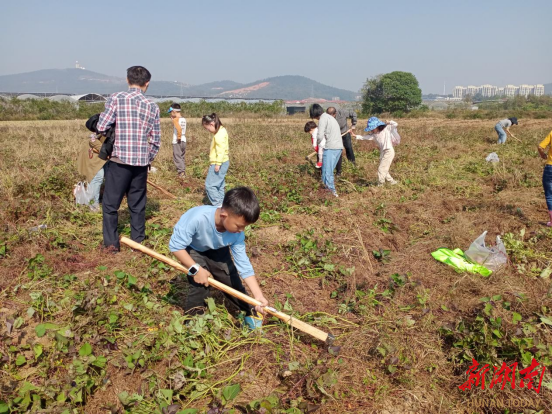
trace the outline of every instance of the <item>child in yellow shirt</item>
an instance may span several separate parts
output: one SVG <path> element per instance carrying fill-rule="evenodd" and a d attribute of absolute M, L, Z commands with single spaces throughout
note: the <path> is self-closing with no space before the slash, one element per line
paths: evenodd
<path fill-rule="evenodd" d="M 547 161 L 544 168 L 542 182 L 544 190 L 545 196 L 546 201 L 549 214 L 549 220 L 546 226 L 552 227 L 552 132 L 550 132 L 546 138 L 540 143 L 538 147 L 538 151 L 541 157 Z M 546 153 L 546 148 L 548 148 L 548 152 Z"/>
<path fill-rule="evenodd" d="M 202 121 L 203 127 L 214 135 L 210 147 L 210 167 L 206 178 L 205 185 L 207 195 L 212 205 L 221 207 L 225 192 L 225 177 L 229 167 L 229 149 L 228 134 L 221 121 L 215 112 L 211 114 L 203 116 Z"/>

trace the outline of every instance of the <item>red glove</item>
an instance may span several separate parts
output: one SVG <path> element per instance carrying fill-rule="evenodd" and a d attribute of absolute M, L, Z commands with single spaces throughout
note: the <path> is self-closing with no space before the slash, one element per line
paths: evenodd
<path fill-rule="evenodd" d="M 319 149 L 319 148 L 317 145 L 315 148 L 314 148 L 317 153 Z"/>

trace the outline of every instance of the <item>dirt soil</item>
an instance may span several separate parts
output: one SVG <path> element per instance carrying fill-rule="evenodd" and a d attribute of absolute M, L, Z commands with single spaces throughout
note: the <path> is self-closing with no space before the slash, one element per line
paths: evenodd
<path fill-rule="evenodd" d="M 271 318 L 266 318 L 263 336 L 254 340 L 239 333 L 238 315 L 231 309 L 227 320 L 222 311 L 212 318 L 235 326 L 227 340 L 221 332 L 185 337 L 175 331 L 175 318 L 181 317 L 186 285 L 176 274 L 138 252 L 125 249 L 115 255 L 102 250 L 101 216 L 74 204 L 71 191 L 79 179 L 75 166 L 80 141 L 87 136 L 81 121 L 0 123 L 0 396 L 16 412 L 24 412 L 22 398 L 29 396 L 28 412 L 61 412 L 66 408 L 88 413 L 171 412 L 168 406 L 207 412 L 214 407 L 261 413 L 260 400 L 275 413 L 313 412 L 326 413 L 457 413 L 552 412 L 552 282 L 552 229 L 546 227 L 547 214 L 541 182 L 542 166 L 535 147 L 551 128 L 552 120 L 531 120 L 514 131 L 523 142 L 509 140 L 502 146 L 495 144 L 494 121 L 398 120 L 402 140 L 390 171 L 399 185 L 375 187 L 379 153 L 370 142 L 354 142 L 357 169 L 347 162 L 337 183 L 338 199 L 323 190 L 318 173 L 304 158 L 311 150 L 309 137 L 301 131 L 305 120 L 287 120 L 226 120 L 231 140 L 231 166 L 227 178 L 227 188 L 246 184 L 255 190 L 262 204 L 261 219 L 246 231 L 248 252 L 266 298 L 273 305 L 336 336 L 334 349 Z M 203 188 L 210 137 L 194 118 L 188 122 L 187 177 L 179 180 L 173 167 L 168 123 L 163 123 L 163 144 L 150 179 L 178 197 L 174 201 L 151 187 L 148 194 L 146 246 L 168 256 L 168 242 L 174 225 L 185 211 L 204 202 Z M 430 253 L 441 247 L 466 249 L 485 230 L 488 245 L 500 234 L 508 250 L 509 265 L 488 277 L 460 272 L 433 259 Z M 486 382 L 491 382 L 493 367 L 518 362 L 520 371 L 534 358 L 546 369 L 539 393 L 526 388 L 473 387 L 462 391 L 472 359 L 491 365 Z M 105 355 L 108 365 L 79 374 L 75 361 L 91 362 L 79 353 L 84 343 L 92 344 L 93 356 Z M 73 335 L 67 341 L 52 331 L 38 338 L 36 326 L 47 323 L 70 328 Z M 185 356 L 207 365 L 204 378 L 186 370 Z M 78 387 L 83 375 L 95 384 L 84 389 L 82 401 L 67 394 Z M 230 401 L 222 400 L 222 389 L 240 383 L 240 393 Z M 121 233 L 129 233 L 129 218 L 124 201 L 120 217 Z M 490 152 L 497 152 L 501 162 L 492 165 L 484 160 Z M 126 404 L 119 395 L 124 391 L 139 398 Z M 187 372 L 185 385 L 178 387 L 177 373 Z M 55 151 L 33 144 L 38 140 L 47 141 Z M 191 340 L 204 341 L 199 348 L 187 348 Z M 35 391 L 21 391 L 25 383 L 33 384 Z M 164 400 L 163 390 L 172 390 L 170 401 Z M 129 356 L 140 350 L 141 354 L 132 363 Z M 36 356 L 36 345 L 41 345 L 42 356 Z M 222 295 L 214 295 L 217 303 L 223 304 Z M 32 229 L 46 223 L 46 230 Z"/>

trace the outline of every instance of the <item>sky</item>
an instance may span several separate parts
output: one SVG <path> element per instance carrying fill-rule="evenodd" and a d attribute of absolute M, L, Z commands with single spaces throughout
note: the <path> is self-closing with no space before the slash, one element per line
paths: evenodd
<path fill-rule="evenodd" d="M 416 76 L 424 93 L 442 93 L 445 82 L 447 94 L 456 85 L 552 83 L 552 0 L 528 0 L 524 2 L 505 0 L 485 0 L 435 1 L 431 0 L 351 1 L 272 1 L 232 0 L 190 1 L 96 0 L 92 2 L 57 0 L 46 1 L 28 0 L 24 1 L 4 0 L 0 9 L 0 75 L 28 72 L 41 69 L 74 67 L 76 59 L 89 70 L 109 75 L 124 77 L 126 68 L 133 65 L 143 65 L 149 69 L 154 80 L 166 80 L 197 84 L 221 80 L 230 80 L 245 83 L 279 75 L 302 75 L 331 86 L 358 91 L 369 77 L 397 70 L 411 72 Z"/>

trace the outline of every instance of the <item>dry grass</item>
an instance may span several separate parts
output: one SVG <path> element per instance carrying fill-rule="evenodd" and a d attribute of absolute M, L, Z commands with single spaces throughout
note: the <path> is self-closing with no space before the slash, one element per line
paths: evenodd
<path fill-rule="evenodd" d="M 398 122 L 403 142 L 397 149 L 391 173 L 401 184 L 388 188 L 374 188 L 378 159 L 377 150 L 368 142 L 355 143 L 358 171 L 345 164 L 344 181 L 338 183 L 339 199 L 333 200 L 322 191 L 317 174 L 303 159 L 311 150 L 309 137 L 301 131 L 305 119 L 224 119 L 231 139 L 231 164 L 227 180 L 228 186 L 248 185 L 258 191 L 265 215 L 248 236 L 248 249 L 269 301 L 285 303 L 300 315 L 313 314 L 313 323 L 336 334 L 342 353 L 337 357 L 320 352 L 322 345 L 277 325 L 266 330 L 270 343 L 240 346 L 227 355 L 228 360 L 244 354 L 249 358 L 240 366 L 231 361 L 209 374 L 214 382 L 241 369 L 233 381 L 243 385 L 237 402 L 242 405 L 273 393 L 281 397 L 285 407 L 303 402 L 322 404 L 319 413 L 440 413 L 463 413 L 474 398 L 525 398 L 533 401 L 531 408 L 552 412 L 552 391 L 544 386 L 538 396 L 533 390 L 460 392 L 468 364 L 452 361 L 463 350 L 450 345 L 440 329 L 482 313 L 481 298 L 500 295 L 511 304 L 511 311 L 495 306 L 493 316 L 504 316 L 504 330 L 512 331 L 511 312 L 515 311 L 538 330 L 533 335 L 548 345 L 552 343 L 551 327 L 539 322 L 538 315 L 551 317 L 550 279 L 539 278 L 541 271 L 551 265 L 552 230 L 545 228 L 546 211 L 540 180 L 543 166 L 536 153 L 536 144 L 549 132 L 551 120 L 534 120 L 514 132 L 524 143 L 509 140 L 506 146 L 495 145 L 494 121 L 469 121 L 418 119 Z M 0 122 L 0 245 L 7 245 L 7 254 L 0 258 L 0 318 L 24 317 L 24 327 L 9 334 L 3 325 L 0 329 L 1 340 L 20 346 L 24 331 L 31 342 L 37 320 L 24 314 L 31 303 L 29 292 L 43 289 L 61 300 L 66 293 L 50 279 L 76 274 L 75 286 L 101 284 L 106 275 L 118 269 L 142 279 L 159 298 L 169 291 L 168 274 L 153 272 L 150 260 L 128 250 L 109 258 L 101 253 L 101 216 L 75 207 L 70 189 L 79 179 L 74 166 L 80 142 L 88 136 L 82 121 Z M 170 124 L 163 120 L 163 144 L 155 165 L 159 171 L 150 178 L 180 198 L 172 201 L 155 190 L 150 190 L 147 213 L 149 246 L 168 254 L 169 231 L 186 209 L 201 204 L 210 137 L 196 118 L 188 121 L 187 180 L 178 181 L 172 162 Z M 491 235 L 511 233 L 518 245 L 509 244 L 512 265 L 487 279 L 472 274 L 459 274 L 432 259 L 430 253 L 440 247 L 465 249 L 485 229 Z M 166 359 L 152 363 L 140 375 L 110 365 L 106 375 L 110 382 L 96 390 L 79 410 L 92 413 L 123 409 L 115 395 L 122 390 L 146 394 L 143 376 L 152 371 L 160 388 L 170 388 L 174 369 Z M 336 270 L 311 279 L 305 277 L 308 269 L 292 266 L 289 257 L 294 252 L 302 253 L 295 234 L 335 248 L 328 256 Z M 5 357 L 0 366 L 0 399 L 12 400 L 23 378 L 7 345 L 0 345 L 0 351 Z M 146 326 L 149 314 L 134 313 L 120 334 L 119 349 L 104 351 L 110 360 L 120 358 L 120 353 Z M 52 270 L 45 279 L 28 281 L 29 259 L 41 253 Z M 81 320 L 64 307 L 51 318 L 77 324 L 84 331 L 95 326 L 93 320 Z M 167 304 L 153 316 L 157 325 L 167 326 L 177 306 Z M 337 380 L 324 395 L 314 382 L 329 370 L 335 374 Z M 47 382 L 40 372 L 30 371 L 23 377 L 39 387 Z M 133 298 L 133 292 L 121 286 L 117 290 L 120 304 Z M 484 160 L 489 152 L 497 152 L 502 161 L 494 168 Z M 389 261 L 377 261 L 371 251 L 390 250 Z M 295 360 L 301 367 L 286 379 L 281 375 Z M 203 409 L 210 403 L 210 394 L 190 405 Z M 59 368 L 48 373 L 62 382 L 67 375 Z M 27 229 L 45 223 L 50 229 L 36 234 Z M 391 275 L 404 276 L 404 286 L 397 285 Z M 121 214 L 122 227 L 128 227 L 128 215 Z M 336 319 L 328 322 L 318 311 Z M 369 302 L 370 291 L 378 303 Z M 504 412 L 491 407 L 484 412 Z M 113 281 L 105 289 L 115 289 Z"/>

